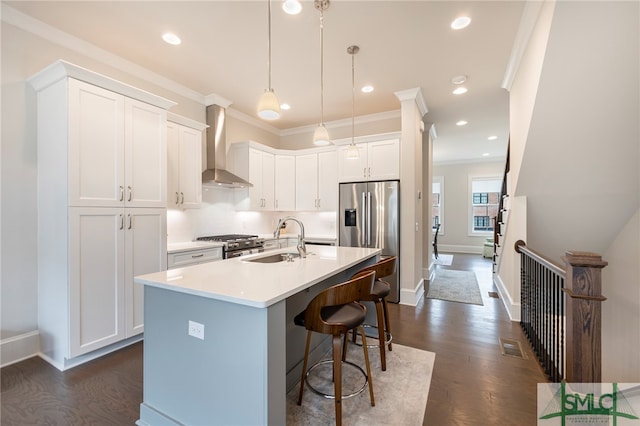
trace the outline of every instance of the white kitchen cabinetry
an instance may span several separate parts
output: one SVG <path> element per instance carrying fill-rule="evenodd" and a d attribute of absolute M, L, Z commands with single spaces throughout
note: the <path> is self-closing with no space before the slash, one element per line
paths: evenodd
<path fill-rule="evenodd" d="M 275 157 L 274 153 L 265 151 L 252 146 L 248 143 L 241 142 L 232 144 L 229 150 L 229 157 L 230 171 L 253 184 L 253 187 L 246 189 L 241 189 L 236 191 L 237 209 L 241 210 L 262 211 L 274 210 L 275 186 Z M 259 146 L 259 144 L 253 144 Z"/>
<path fill-rule="evenodd" d="M 167 269 L 170 269 L 203 263 L 221 260 L 223 259 L 222 247 L 212 247 L 210 248 L 201 248 L 182 251 L 168 254 L 168 258 Z"/>
<path fill-rule="evenodd" d="M 388 180 L 399 179 L 400 175 L 399 170 L 399 139 L 390 139 L 386 140 L 356 144 L 360 155 L 358 159 L 351 159 L 347 157 L 348 146 L 341 146 L 338 150 L 338 182 L 369 181 Z"/>
<path fill-rule="evenodd" d="M 122 202 L 129 207 L 164 207 L 166 202 L 166 147 L 165 142 L 166 110 L 69 77 L 66 96 L 68 96 L 68 140 L 69 160 L 68 164 L 69 206 L 113 206 Z"/>
<path fill-rule="evenodd" d="M 335 151 L 322 152 L 300 155 L 296 156 L 296 176 L 295 180 L 296 196 L 296 211 L 335 211 L 337 208 L 337 193 L 338 189 L 337 180 L 337 155 Z"/>
<path fill-rule="evenodd" d="M 202 149 L 203 131 L 207 126 L 170 113 L 167 125 L 167 204 L 169 208 L 200 208 L 202 200 Z M 193 123 L 189 125 L 181 124 L 181 122 Z"/>
<path fill-rule="evenodd" d="M 296 207 L 295 199 L 296 193 L 296 157 L 292 155 L 287 155 L 275 154 L 275 168 L 274 172 L 275 178 L 275 205 L 273 209 L 283 211 L 293 211 Z"/>
<path fill-rule="evenodd" d="M 41 338 L 40 349 L 44 358 L 56 367 L 63 370 L 141 339 L 142 325 L 142 290 L 132 282 L 135 275 L 163 270 L 166 266 L 166 110 L 173 102 L 63 61 L 58 61 L 29 80 L 37 93 L 38 225 L 38 325 Z"/>

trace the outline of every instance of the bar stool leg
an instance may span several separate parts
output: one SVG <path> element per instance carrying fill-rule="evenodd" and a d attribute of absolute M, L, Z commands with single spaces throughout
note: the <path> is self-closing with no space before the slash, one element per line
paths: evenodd
<path fill-rule="evenodd" d="M 340 426 L 342 423 L 342 410 L 341 406 L 342 398 L 342 344 L 342 335 L 333 335 L 333 359 L 334 381 L 335 409 L 336 426 Z"/>
<path fill-rule="evenodd" d="M 308 357 L 310 347 L 311 337 L 311 331 L 308 331 L 307 334 L 306 344 L 302 370 L 300 386 L 299 397 L 297 403 L 300 406 L 302 402 L 303 393 L 306 373 L 307 369 Z"/>
<path fill-rule="evenodd" d="M 381 368 L 382 371 L 386 371 L 385 338 L 385 328 L 386 322 L 383 316 L 383 308 L 380 299 L 375 301 L 376 312 L 377 314 L 377 323 L 379 346 L 380 350 Z"/>
<path fill-rule="evenodd" d="M 366 337 L 364 328 L 361 324 L 359 327 L 362 334 L 364 355 L 367 372 L 370 397 L 371 406 L 375 406 L 375 403 L 373 387 L 373 382 L 371 372 L 367 345 L 366 341 Z"/>
<path fill-rule="evenodd" d="M 384 311 L 384 317 L 385 329 L 389 336 L 392 336 L 388 311 L 388 305 L 386 299 L 387 298 L 382 298 L 382 304 Z M 390 351 L 392 351 L 392 345 L 391 340 L 388 345 L 389 352 Z"/>

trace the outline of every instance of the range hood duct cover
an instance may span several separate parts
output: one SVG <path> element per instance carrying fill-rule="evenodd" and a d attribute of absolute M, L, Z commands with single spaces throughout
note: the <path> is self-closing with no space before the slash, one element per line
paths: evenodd
<path fill-rule="evenodd" d="M 226 170 L 226 111 L 223 107 L 214 104 L 206 107 L 206 121 L 209 126 L 206 131 L 207 169 L 202 172 L 202 179 L 203 185 L 214 186 L 220 186 L 234 188 L 253 187 L 251 183 L 241 178 Z"/>

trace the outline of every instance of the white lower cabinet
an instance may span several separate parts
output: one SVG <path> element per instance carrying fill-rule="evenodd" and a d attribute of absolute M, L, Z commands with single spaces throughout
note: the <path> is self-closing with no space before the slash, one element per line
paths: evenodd
<path fill-rule="evenodd" d="M 166 269 L 166 210 L 153 208 L 134 208 L 130 209 L 90 207 L 74 207 L 69 209 L 68 312 L 67 320 L 69 329 L 68 352 L 64 358 L 71 359 L 143 332 L 143 289 L 132 280 L 134 276 Z M 59 319 L 64 320 L 64 306 L 50 306 L 50 310 L 59 309 Z M 65 282 L 60 282 L 59 291 L 65 291 Z M 64 336 L 54 336 L 59 339 Z"/>
<path fill-rule="evenodd" d="M 213 247 L 209 248 L 201 248 L 181 251 L 173 253 L 169 253 L 168 256 L 167 269 L 172 269 L 186 266 L 215 261 L 223 259 L 222 247 Z"/>

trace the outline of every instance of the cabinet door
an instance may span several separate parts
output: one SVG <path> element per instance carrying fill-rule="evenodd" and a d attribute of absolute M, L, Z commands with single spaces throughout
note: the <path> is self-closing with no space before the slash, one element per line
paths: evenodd
<path fill-rule="evenodd" d="M 254 149 L 249 149 L 249 158 L 248 162 L 249 172 L 249 181 L 254 186 L 249 188 L 249 210 L 263 210 L 264 200 L 262 195 L 263 179 L 263 174 L 262 170 L 263 166 L 262 161 L 262 152 Z"/>
<path fill-rule="evenodd" d="M 198 208 L 201 206 L 202 192 L 202 133 L 198 130 L 183 126 L 181 126 L 180 161 L 180 190 L 180 205 L 184 208 Z"/>
<path fill-rule="evenodd" d="M 104 89 L 73 79 L 69 79 L 68 95 L 69 99 L 69 147 L 69 163 L 68 168 L 69 206 L 121 206 L 124 198 L 125 183 L 124 156 L 124 97 Z"/>
<path fill-rule="evenodd" d="M 380 180 L 399 179 L 399 139 L 373 142 L 368 143 L 368 180 Z"/>
<path fill-rule="evenodd" d="M 367 180 L 367 148 L 366 144 L 355 144 L 359 152 L 359 158 L 355 159 L 347 158 L 348 146 L 341 146 L 338 150 L 338 174 L 339 182 L 354 182 Z"/>
<path fill-rule="evenodd" d="M 180 164 L 181 160 L 180 155 L 180 125 L 168 121 L 167 126 L 167 208 L 175 208 L 179 207 L 180 199 Z"/>
<path fill-rule="evenodd" d="M 125 337 L 130 337 L 144 332 L 144 318 L 143 314 L 144 302 L 144 285 L 134 283 L 134 276 L 166 270 L 167 255 L 166 250 L 166 210 L 162 208 L 133 208 L 135 209 L 125 209 L 125 270 L 124 274 L 125 308 Z"/>
<path fill-rule="evenodd" d="M 296 209 L 295 200 L 296 178 L 296 161 L 295 156 L 289 155 L 275 155 L 275 209 L 282 211 L 292 211 Z"/>
<path fill-rule="evenodd" d="M 317 203 L 318 198 L 317 194 L 318 182 L 318 158 L 317 154 L 296 155 L 296 210 L 301 211 L 317 210 Z"/>
<path fill-rule="evenodd" d="M 337 159 L 338 155 L 336 151 L 318 153 L 318 209 L 324 211 L 337 211 L 338 187 L 338 164 Z"/>
<path fill-rule="evenodd" d="M 262 210 L 274 210 L 275 206 L 275 158 L 274 154 L 263 152 L 262 155 L 262 196 L 264 200 Z"/>
<path fill-rule="evenodd" d="M 124 291 L 125 251 L 124 212 L 123 208 L 73 207 L 69 209 L 69 334 L 69 356 L 74 357 L 103 347 L 123 339 L 125 335 L 124 322 Z"/>
<path fill-rule="evenodd" d="M 127 207 L 166 207 L 166 170 L 167 158 L 166 135 L 166 110 L 133 99 L 125 98 L 125 202 Z"/>

